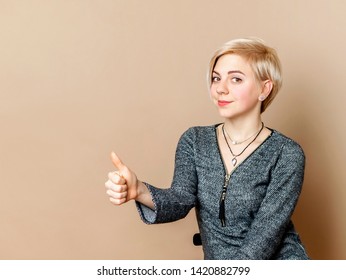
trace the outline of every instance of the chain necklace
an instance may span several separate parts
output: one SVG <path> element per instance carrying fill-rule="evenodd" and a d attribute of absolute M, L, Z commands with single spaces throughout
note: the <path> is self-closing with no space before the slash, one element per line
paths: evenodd
<path fill-rule="evenodd" d="M 227 145 L 233 157 L 232 161 L 232 165 L 235 166 L 237 163 L 237 157 L 241 155 L 257 138 L 263 129 L 264 128 L 264 124 L 263 121 L 260 129 L 257 133 L 252 141 L 238 154 L 234 154 L 229 144 L 225 133 L 224 125 L 223 123 L 222 129 L 223 135 Z M 247 139 L 247 140 L 251 138 L 251 137 Z"/>
<path fill-rule="evenodd" d="M 247 141 L 253 137 L 258 133 L 257 131 L 253 134 L 247 138 L 241 141 L 237 141 L 232 139 L 229 134 L 226 128 L 225 131 L 228 137 L 231 141 L 232 144 L 234 145 L 238 145 L 243 143 Z"/>

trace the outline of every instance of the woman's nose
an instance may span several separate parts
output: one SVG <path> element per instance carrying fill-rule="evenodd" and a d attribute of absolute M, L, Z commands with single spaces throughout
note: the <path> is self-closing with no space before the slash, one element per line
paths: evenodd
<path fill-rule="evenodd" d="M 225 83 L 226 82 L 220 81 L 218 85 L 217 84 L 216 92 L 219 94 L 228 94 L 229 92 L 227 87 Z"/>

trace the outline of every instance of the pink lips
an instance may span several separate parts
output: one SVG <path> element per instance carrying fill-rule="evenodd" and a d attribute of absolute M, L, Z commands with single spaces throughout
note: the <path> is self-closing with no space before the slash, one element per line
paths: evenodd
<path fill-rule="evenodd" d="M 218 100 L 218 106 L 223 107 L 228 105 L 232 102 L 231 101 L 219 100 Z"/>

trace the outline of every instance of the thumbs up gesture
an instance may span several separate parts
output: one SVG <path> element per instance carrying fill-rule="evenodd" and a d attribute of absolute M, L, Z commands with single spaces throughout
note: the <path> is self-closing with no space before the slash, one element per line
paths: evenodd
<path fill-rule="evenodd" d="M 138 194 L 138 181 L 135 173 L 130 170 L 120 159 L 113 151 L 111 154 L 111 158 L 114 165 L 117 170 L 113 172 L 109 172 L 108 177 L 108 181 L 104 184 L 107 190 L 106 192 L 109 197 L 110 201 L 115 205 L 120 205 L 125 203 L 130 200 L 137 198 Z"/>

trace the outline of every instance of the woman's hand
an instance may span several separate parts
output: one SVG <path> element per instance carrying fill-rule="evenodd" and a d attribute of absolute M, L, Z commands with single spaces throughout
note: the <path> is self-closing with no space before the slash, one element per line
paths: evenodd
<path fill-rule="evenodd" d="M 107 189 L 106 193 L 107 193 L 111 202 L 115 205 L 120 205 L 138 197 L 139 190 L 138 186 L 139 182 L 134 172 L 133 172 L 125 165 L 123 163 L 116 154 L 112 151 L 111 158 L 113 163 L 117 170 L 108 174 L 108 181 L 104 184 Z"/>

